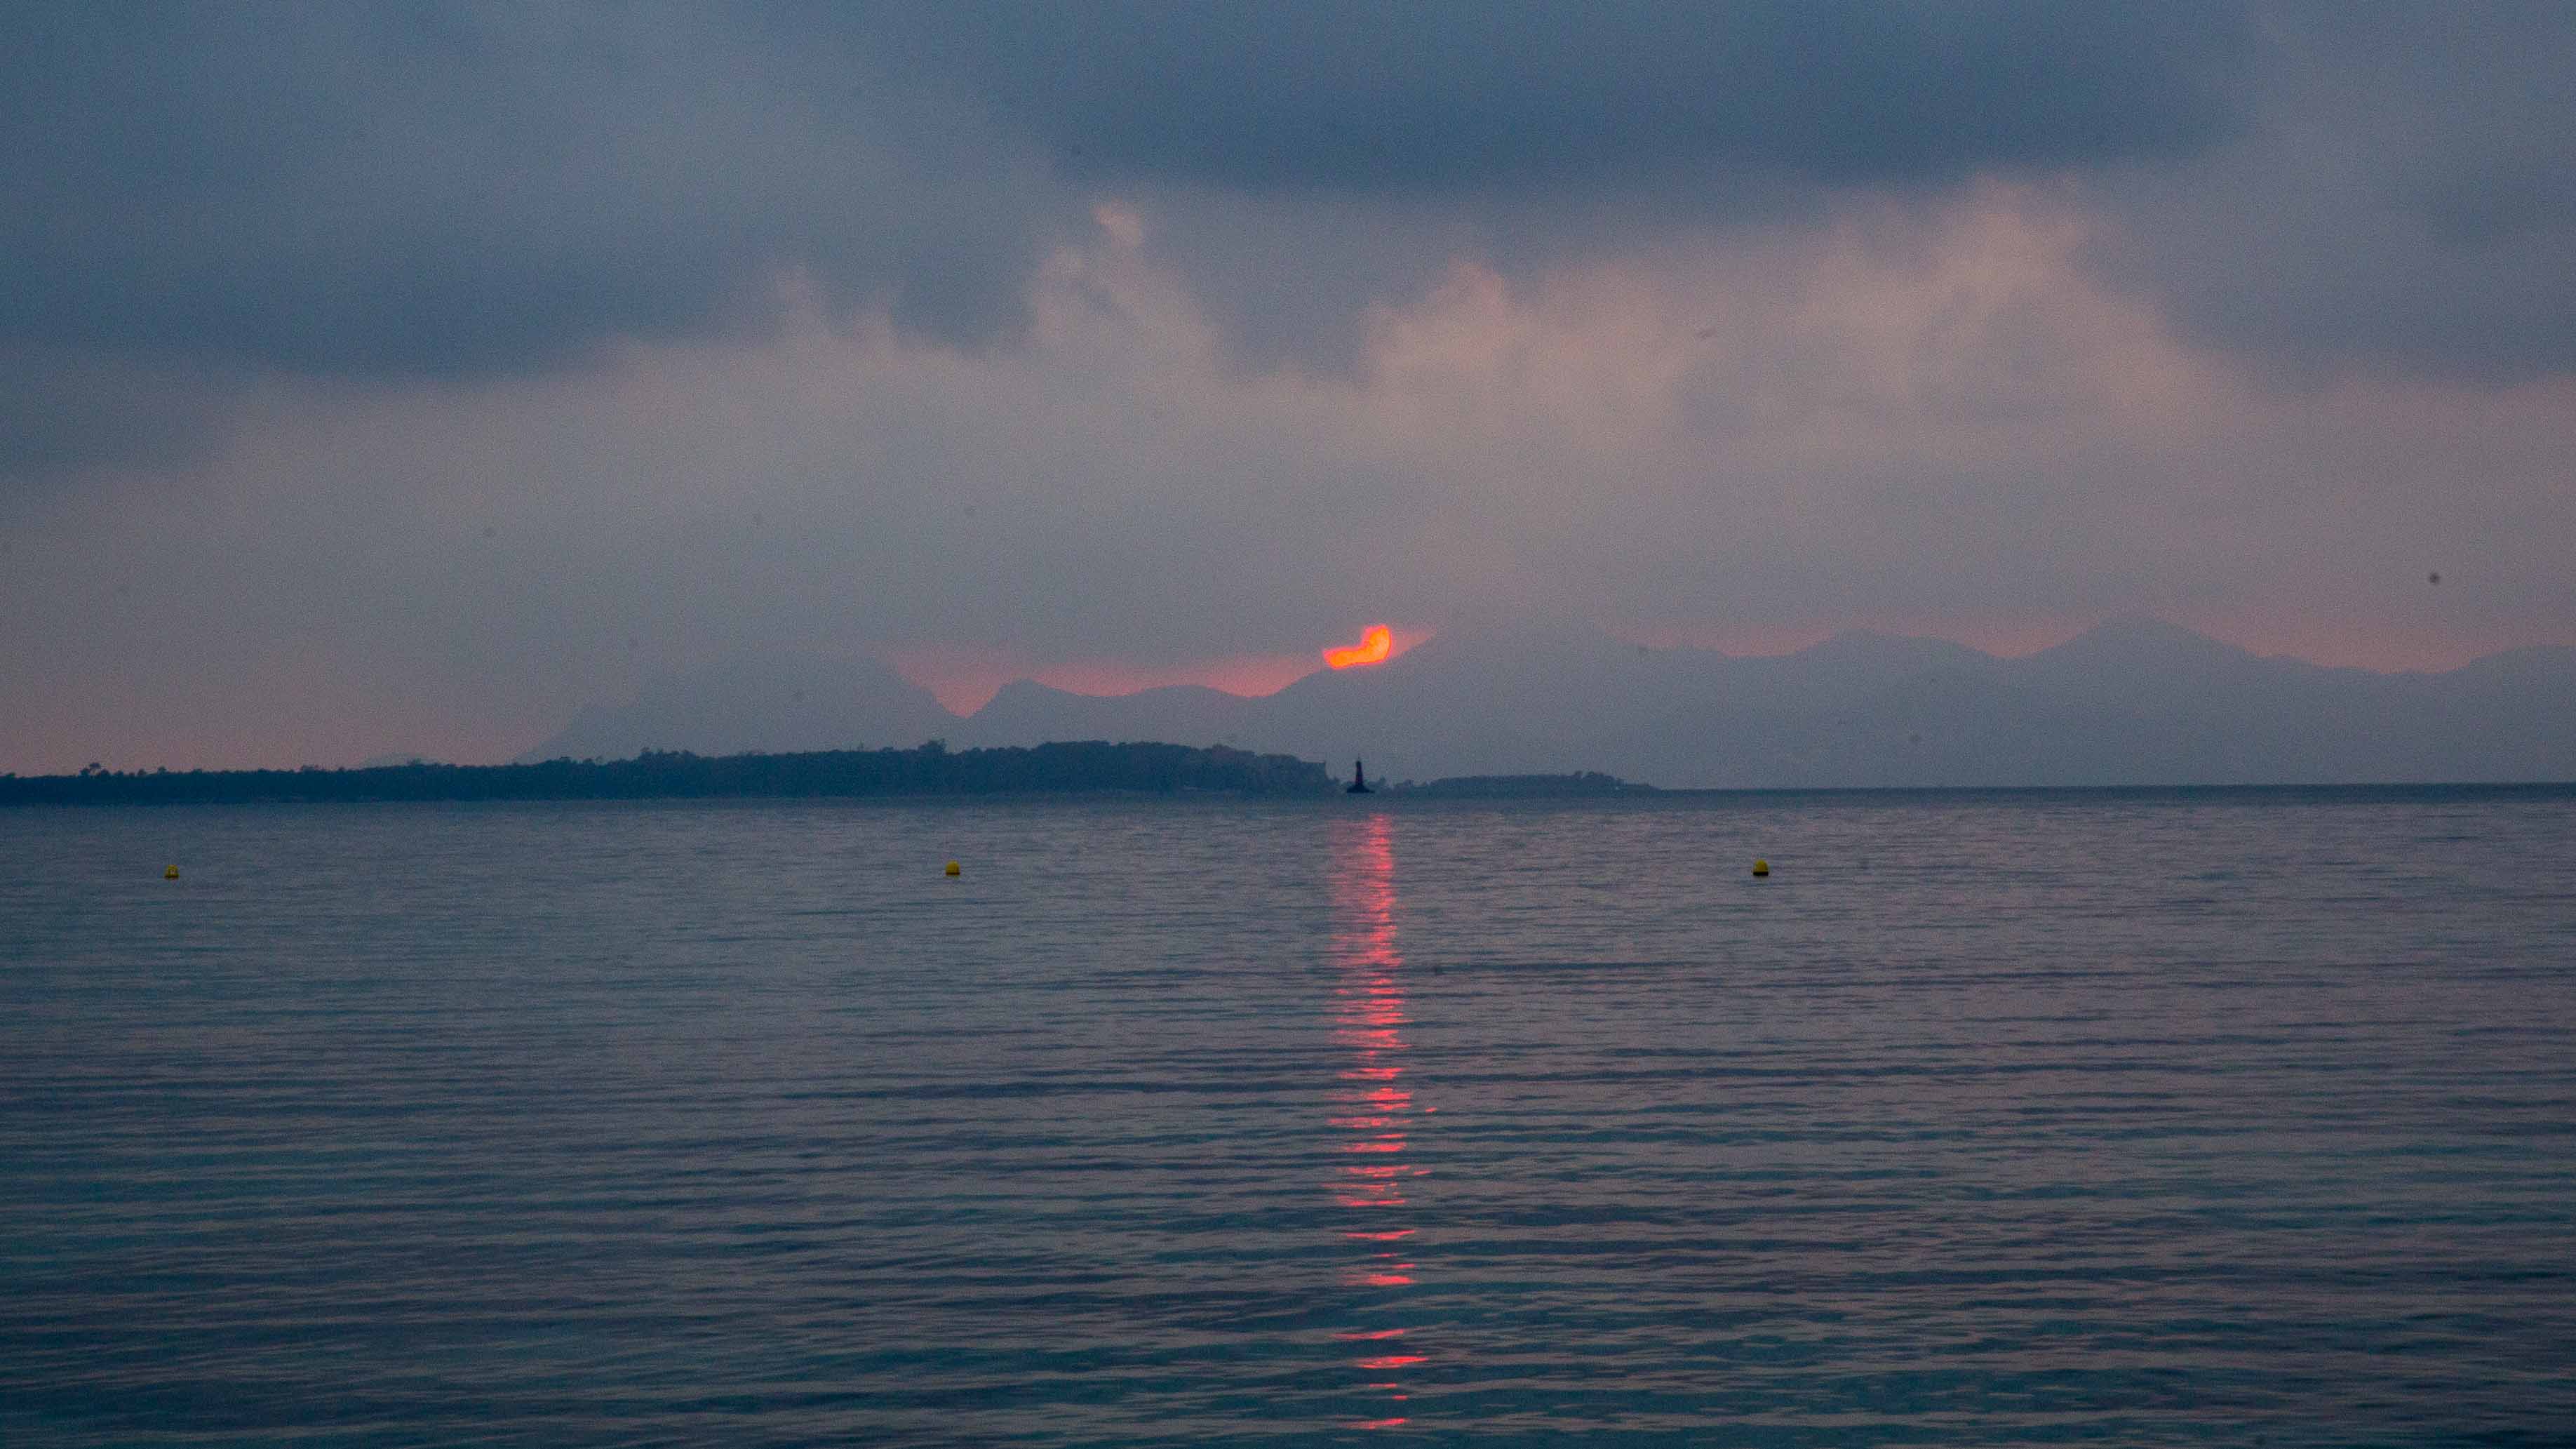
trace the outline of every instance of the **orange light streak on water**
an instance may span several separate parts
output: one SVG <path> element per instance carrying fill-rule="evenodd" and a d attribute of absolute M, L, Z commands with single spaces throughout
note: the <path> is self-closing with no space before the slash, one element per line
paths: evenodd
<path fill-rule="evenodd" d="M 1389 816 L 1373 815 L 1335 829 L 1331 894 L 1335 913 L 1333 1039 L 1352 1054 L 1336 1074 L 1341 1083 L 1328 1124 L 1342 1135 L 1337 1152 L 1366 1159 L 1341 1165 L 1330 1184 L 1337 1205 L 1372 1217 L 1339 1232 L 1350 1243 L 1392 1245 L 1415 1234 L 1416 1226 L 1388 1224 L 1375 1216 L 1410 1205 L 1398 1184 L 1428 1170 L 1403 1161 L 1415 1094 L 1398 1084 L 1405 1071 L 1403 1027 L 1409 1023 L 1400 979 L 1403 962 L 1396 945 L 1394 867 Z M 1364 1301 L 1373 1312 L 1396 1311 L 1386 1293 L 1415 1286 L 1415 1263 L 1382 1246 L 1344 1269 L 1345 1286 L 1373 1291 Z M 1404 1384 L 1374 1377 L 1426 1362 L 1426 1354 L 1380 1352 L 1354 1359 L 1353 1366 L 1373 1376 L 1362 1386 L 1404 1403 Z M 1357 649 L 1325 651 L 1335 668 L 1382 660 L 1390 648 L 1389 630 L 1373 625 Z M 1336 1339 L 1378 1343 L 1405 1335 L 1402 1326 L 1336 1332 Z M 1358 1420 L 1352 1427 L 1377 1430 L 1407 1424 L 1408 1418 Z"/>

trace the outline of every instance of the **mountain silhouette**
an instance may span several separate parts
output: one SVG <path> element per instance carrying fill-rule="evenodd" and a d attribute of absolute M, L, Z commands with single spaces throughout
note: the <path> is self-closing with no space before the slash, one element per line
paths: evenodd
<path fill-rule="evenodd" d="M 627 759 L 646 749 L 694 751 L 701 754 L 774 753 L 916 745 L 954 729 L 959 721 L 930 694 L 874 659 L 783 654 L 731 661 L 656 677 L 625 705 L 585 707 L 560 731 L 519 758 L 521 764 L 560 758 Z"/>
<path fill-rule="evenodd" d="M 2510 650 L 2443 673 L 2379 673 L 2262 656 L 2155 619 L 2122 618 L 2025 657 L 2004 659 L 1944 640 L 1850 631 L 1793 654 L 1747 658 L 1702 650 L 1639 648 L 1577 621 L 1521 620 L 1451 628 L 1381 666 L 1316 672 L 1262 699 L 1186 685 L 1100 698 L 1017 681 L 962 722 L 886 670 L 847 665 L 835 692 L 779 714 L 776 671 L 754 680 L 704 672 L 660 683 L 620 711 L 588 712 L 540 752 L 606 755 L 620 748 L 839 748 L 941 737 L 983 747 L 1088 740 L 1230 746 L 1335 763 L 1366 757 L 1377 779 L 1558 774 L 1594 770 L 1665 787 L 1996 786 L 2576 779 L 2576 649 Z"/>
<path fill-rule="evenodd" d="M 1086 696 L 1021 679 L 1003 687 L 988 703 L 957 725 L 952 741 L 974 746 L 1032 745 L 1053 740 L 1162 741 L 1200 740 L 1207 744 L 1228 744 L 1243 731 L 1256 701 L 1203 686 L 1187 685 L 1158 687 L 1122 696 Z"/>

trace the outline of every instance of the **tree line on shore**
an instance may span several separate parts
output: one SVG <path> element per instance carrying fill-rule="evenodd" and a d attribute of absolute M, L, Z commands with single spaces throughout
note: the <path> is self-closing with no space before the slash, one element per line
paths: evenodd
<path fill-rule="evenodd" d="M 76 775 L 0 776 L 0 804 L 154 804 L 289 801 L 480 801 L 685 798 L 829 798 L 1105 792 L 1148 793 L 1218 792 L 1261 796 L 1321 794 L 1336 787 L 1324 765 L 1287 755 L 1153 743 L 1074 742 L 956 751 L 935 739 L 915 748 L 702 756 L 688 752 L 647 750 L 632 758 L 606 761 L 563 758 L 528 764 L 477 766 L 421 762 L 349 769 L 112 771 L 94 765 Z"/>

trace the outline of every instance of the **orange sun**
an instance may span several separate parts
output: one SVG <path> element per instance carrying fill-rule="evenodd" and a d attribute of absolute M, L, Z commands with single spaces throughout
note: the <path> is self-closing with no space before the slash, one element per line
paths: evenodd
<path fill-rule="evenodd" d="M 1327 647 L 1321 652 L 1326 663 L 1332 669 L 1378 664 L 1388 659 L 1392 646 L 1392 633 L 1389 625 L 1377 624 L 1366 627 L 1359 645 L 1346 647 Z"/>

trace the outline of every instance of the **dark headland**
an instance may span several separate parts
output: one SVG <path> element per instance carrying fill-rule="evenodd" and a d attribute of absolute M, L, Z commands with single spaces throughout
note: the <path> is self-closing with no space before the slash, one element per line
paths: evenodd
<path fill-rule="evenodd" d="M 238 803 L 304 801 L 485 801 L 696 798 L 837 798 L 1098 793 L 1212 793 L 1251 796 L 1318 796 L 1338 788 L 1323 764 L 1286 755 L 1152 743 L 1081 742 L 952 751 L 936 740 L 915 748 L 710 756 L 657 750 L 613 761 L 557 759 L 534 763 L 481 766 L 423 763 L 348 769 L 84 772 L 76 775 L 0 776 L 0 805 Z"/>
<path fill-rule="evenodd" d="M 1669 793 L 1652 786 L 1630 782 L 1602 772 L 1586 771 L 1569 774 L 1478 775 L 1443 778 L 1419 785 L 1408 781 L 1391 787 L 1396 793 L 1415 798 L 1463 799 L 1496 799 L 1631 796 Z"/>

